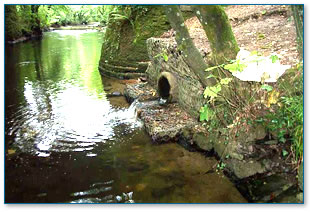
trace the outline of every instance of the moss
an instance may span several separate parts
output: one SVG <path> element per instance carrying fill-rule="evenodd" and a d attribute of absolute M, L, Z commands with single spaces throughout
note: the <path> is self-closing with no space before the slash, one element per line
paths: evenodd
<path fill-rule="evenodd" d="M 239 50 L 238 46 L 233 33 L 231 27 L 229 20 L 225 12 L 224 8 L 218 5 L 208 5 L 204 6 L 194 6 L 198 18 L 202 25 L 206 33 L 212 49 L 212 54 L 213 60 L 215 64 L 221 64 L 227 62 L 227 60 L 235 59 L 236 56 Z"/>
<path fill-rule="evenodd" d="M 161 6 L 145 6 L 144 10 L 138 10 L 127 7 L 124 9 L 119 11 L 119 15 L 123 15 L 123 18 L 113 18 L 113 14 L 109 16 L 108 25 L 104 37 L 100 62 L 108 63 L 117 66 L 136 67 L 140 67 L 139 62 L 149 61 L 149 58 L 147 52 L 146 42 L 147 38 L 159 36 L 170 28 L 170 26 L 166 19 L 164 12 Z M 146 67 L 141 68 L 145 71 Z"/>

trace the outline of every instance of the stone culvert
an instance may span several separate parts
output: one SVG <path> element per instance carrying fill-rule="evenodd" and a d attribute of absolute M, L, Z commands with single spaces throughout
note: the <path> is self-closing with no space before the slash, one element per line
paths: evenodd
<path fill-rule="evenodd" d="M 148 53 L 151 61 L 146 72 L 148 77 L 148 82 L 157 89 L 160 96 L 165 99 L 170 98 L 170 101 L 179 103 L 180 107 L 189 113 L 194 117 L 199 117 L 199 111 L 201 107 L 205 103 L 205 99 L 203 97 L 203 87 L 198 78 L 188 66 L 185 61 L 184 55 L 178 49 L 174 39 L 156 38 L 149 38 L 147 42 Z M 165 60 L 161 55 L 167 55 L 168 59 Z"/>
<path fill-rule="evenodd" d="M 171 73 L 167 72 L 162 72 L 159 77 L 158 81 L 157 82 L 158 92 L 160 97 L 169 101 L 167 102 L 177 102 L 178 100 L 178 85 L 176 77 Z"/>

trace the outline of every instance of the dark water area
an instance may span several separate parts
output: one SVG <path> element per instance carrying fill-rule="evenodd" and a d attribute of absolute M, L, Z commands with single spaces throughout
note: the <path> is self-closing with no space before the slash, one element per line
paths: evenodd
<path fill-rule="evenodd" d="M 189 152 L 177 144 L 154 145 L 144 130 L 142 123 L 135 118 L 134 106 L 129 106 L 124 97 L 107 98 L 105 90 L 120 91 L 124 86 L 122 81 L 105 78 L 100 76 L 98 69 L 103 33 L 89 30 L 64 30 L 45 33 L 42 40 L 34 40 L 17 44 L 13 46 L 7 45 L 5 51 L 5 203 L 115 203 L 119 202 L 138 203 L 175 203 L 179 202 L 192 203 L 247 202 L 221 171 L 205 174 L 217 161 L 213 158 L 207 158 L 200 153 Z"/>

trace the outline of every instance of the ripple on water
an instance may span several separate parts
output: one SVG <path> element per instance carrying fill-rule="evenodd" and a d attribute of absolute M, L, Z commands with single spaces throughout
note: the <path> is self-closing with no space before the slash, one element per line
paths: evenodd
<path fill-rule="evenodd" d="M 43 84 L 38 82 L 25 81 L 24 89 L 25 103 L 19 106 L 17 110 L 13 116 L 12 125 L 9 130 L 8 135 L 14 135 L 15 139 L 14 145 L 22 151 L 34 154 L 43 157 L 49 156 L 51 152 L 74 152 L 91 151 L 97 143 L 104 143 L 116 136 L 120 127 L 124 132 L 128 132 L 142 125 L 137 121 L 134 107 L 127 108 L 115 108 L 110 105 L 109 101 L 101 96 L 92 95 L 85 89 L 77 86 L 71 81 L 61 81 L 60 86 L 56 86 L 52 83 Z M 95 153 L 88 152 L 86 156 L 95 157 Z M 50 95 L 47 100 L 44 91 L 49 91 Z M 50 86 L 53 92 L 48 90 Z"/>

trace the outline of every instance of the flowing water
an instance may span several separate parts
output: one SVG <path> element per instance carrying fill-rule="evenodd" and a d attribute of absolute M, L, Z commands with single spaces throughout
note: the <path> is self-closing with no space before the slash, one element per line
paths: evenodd
<path fill-rule="evenodd" d="M 207 158 L 199 153 L 189 152 L 177 144 L 154 145 L 143 129 L 143 125 L 135 116 L 135 106 L 127 104 L 124 97 L 106 98 L 106 92 L 121 91 L 125 85 L 121 81 L 100 77 L 98 69 L 103 33 L 89 30 L 64 30 L 45 33 L 42 40 L 34 40 L 6 47 L 5 52 L 5 145 L 6 149 L 5 172 L 5 202 L 84 203 L 99 203 L 134 202 L 138 203 L 177 202 L 242 202 L 246 201 L 227 178 L 220 172 L 205 174 L 217 161 L 213 158 Z"/>

